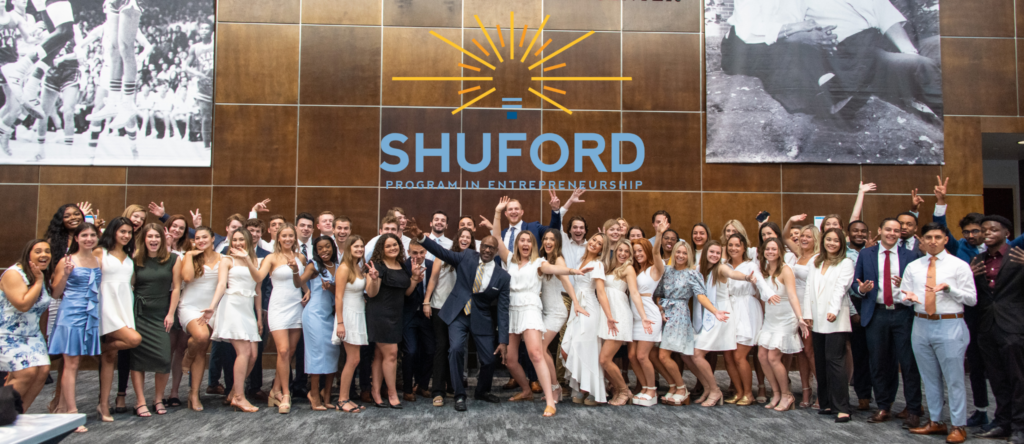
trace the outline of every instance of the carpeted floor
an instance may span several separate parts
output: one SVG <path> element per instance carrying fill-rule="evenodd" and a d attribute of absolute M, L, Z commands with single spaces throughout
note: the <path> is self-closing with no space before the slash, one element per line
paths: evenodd
<path fill-rule="evenodd" d="M 97 372 L 85 371 L 79 377 L 77 401 L 81 412 L 88 413 L 87 434 L 72 434 L 64 443 L 173 443 L 352 442 L 380 442 L 399 443 L 422 442 L 467 443 L 518 442 L 539 443 L 611 442 L 620 443 L 809 443 L 818 444 L 844 442 L 861 444 L 902 442 L 943 443 L 944 436 L 916 437 L 901 429 L 899 421 L 870 425 L 866 421 L 871 412 L 854 412 L 854 421 L 846 424 L 835 424 L 832 417 L 818 415 L 816 410 L 800 409 L 783 413 L 767 410 L 757 405 L 742 407 L 728 405 L 711 408 L 697 406 L 671 407 L 606 406 L 588 407 L 572 404 L 567 398 L 561 403 L 556 418 L 542 418 L 544 401 L 492 404 L 470 400 L 468 412 L 455 412 L 451 398 L 446 398 L 447 406 L 435 408 L 423 397 L 413 403 L 405 402 L 402 410 L 370 408 L 361 414 L 348 414 L 338 411 L 311 411 L 307 400 L 296 400 L 291 413 L 284 416 L 262 405 L 258 413 L 246 414 L 221 405 L 221 396 L 202 395 L 205 411 L 193 412 L 183 407 L 170 409 L 167 415 L 141 419 L 125 413 L 116 415 L 113 423 L 100 423 L 95 407 L 98 391 Z M 55 385 L 47 386 L 28 413 L 45 413 Z M 722 388 L 730 384 L 725 370 L 716 374 Z M 495 377 L 495 388 L 506 381 L 507 372 Z M 903 410 L 902 393 L 894 406 L 894 413 Z M 799 388 L 799 376 L 791 374 L 792 387 Z M 504 401 L 514 393 L 497 391 Z M 687 372 L 687 384 L 692 387 L 696 380 Z M 134 405 L 134 396 L 129 388 L 128 406 Z M 272 372 L 268 371 L 264 381 L 271 382 Z M 181 400 L 187 399 L 183 383 Z M 851 389 L 851 397 L 856 404 L 856 397 Z M 943 416 L 948 422 L 948 408 Z"/>

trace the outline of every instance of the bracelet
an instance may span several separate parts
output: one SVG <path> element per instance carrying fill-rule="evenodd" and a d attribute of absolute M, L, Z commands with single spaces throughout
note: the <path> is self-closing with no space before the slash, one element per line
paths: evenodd
<path fill-rule="evenodd" d="M 424 303 L 421 305 L 426 306 L 430 305 L 430 303 Z"/>

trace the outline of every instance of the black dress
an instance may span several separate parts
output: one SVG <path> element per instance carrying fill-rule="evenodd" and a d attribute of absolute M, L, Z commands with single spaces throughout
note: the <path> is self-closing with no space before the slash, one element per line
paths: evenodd
<path fill-rule="evenodd" d="M 134 371 L 164 373 L 170 373 L 171 359 L 170 335 L 165 331 L 163 322 L 169 308 L 173 278 L 173 268 L 179 259 L 177 255 L 172 253 L 167 261 L 162 264 L 156 259 L 147 257 L 143 267 L 135 267 L 134 304 L 136 329 L 142 338 L 140 345 L 128 351 L 130 358 L 130 369 Z"/>
<path fill-rule="evenodd" d="M 392 344 L 400 343 L 404 335 L 402 321 L 405 293 L 411 284 L 410 274 L 403 269 L 397 270 L 390 269 L 384 264 L 376 262 L 372 264 L 377 270 L 381 279 L 380 289 L 375 297 L 368 298 L 365 308 L 368 338 L 369 342 Z"/>

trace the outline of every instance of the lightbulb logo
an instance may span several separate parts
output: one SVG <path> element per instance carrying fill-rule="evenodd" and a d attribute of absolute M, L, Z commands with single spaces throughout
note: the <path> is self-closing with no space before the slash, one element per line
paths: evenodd
<path fill-rule="evenodd" d="M 468 56 L 483 67 L 459 62 L 458 66 L 467 70 L 481 72 L 485 68 L 495 72 L 498 68 L 487 60 L 492 58 L 492 52 L 498 63 L 526 63 L 550 16 L 546 16 L 538 29 L 534 33 L 529 44 L 517 61 L 516 54 L 514 12 L 510 12 L 509 36 L 507 45 L 500 25 L 495 25 L 496 36 L 501 47 L 508 47 L 508 60 L 505 59 L 488 30 L 482 23 L 478 16 L 473 15 L 492 51 L 491 53 L 476 39 L 471 40 L 484 55 L 484 59 L 431 30 L 430 34 Z M 633 77 L 558 77 L 542 76 L 538 74 L 531 74 L 530 82 L 619 81 L 631 81 Z M 493 76 L 464 76 L 460 77 L 392 77 L 392 81 L 411 81 L 434 82 L 438 81 L 493 82 Z M 532 71 L 562 53 L 594 34 L 593 30 L 529 65 L 528 70 Z M 554 106 L 571 115 L 572 111 L 548 96 L 531 87 L 527 87 L 527 92 L 534 94 Z M 493 86 L 485 92 L 474 97 L 452 112 L 456 114 L 495 92 L 497 88 Z M 521 109 L 522 97 L 507 97 L 502 99 L 502 109 Z M 567 95 L 567 91 L 544 85 L 542 89 L 547 92 L 563 95 Z M 549 39 L 533 53 L 533 57 L 539 57 L 553 40 Z M 521 32 L 518 47 L 522 48 L 529 29 L 528 23 Z M 459 91 L 460 95 L 481 91 L 482 87 L 478 85 Z M 544 73 L 566 67 L 566 62 L 543 68 Z M 517 111 L 507 111 L 506 115 L 508 119 L 517 119 Z"/>

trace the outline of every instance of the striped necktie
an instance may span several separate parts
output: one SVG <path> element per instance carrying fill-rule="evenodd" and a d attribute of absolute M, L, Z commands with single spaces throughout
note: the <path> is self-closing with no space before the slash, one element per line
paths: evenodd
<path fill-rule="evenodd" d="M 484 273 L 484 264 L 481 263 L 478 267 L 478 271 L 476 275 L 472 291 L 472 293 L 478 293 L 482 286 L 482 280 Z M 467 302 L 467 303 L 464 309 L 465 314 L 469 316 L 471 309 L 471 300 Z"/>

